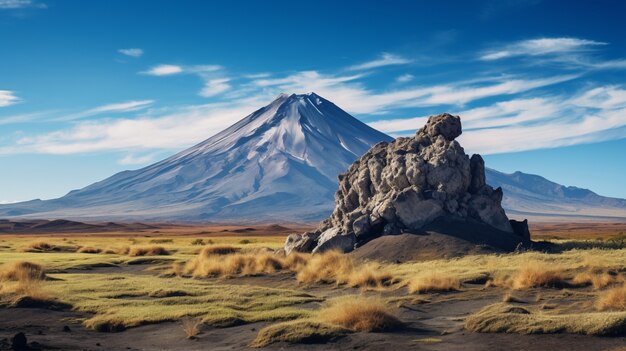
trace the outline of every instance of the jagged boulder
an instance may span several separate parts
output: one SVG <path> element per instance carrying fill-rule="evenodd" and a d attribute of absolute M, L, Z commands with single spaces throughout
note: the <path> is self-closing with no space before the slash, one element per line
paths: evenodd
<path fill-rule="evenodd" d="M 347 252 L 377 236 L 399 234 L 405 232 L 418 232 L 427 225 L 441 218 L 452 218 L 456 221 L 463 220 L 488 226 L 507 238 L 506 242 L 511 242 L 510 235 L 520 242 L 530 241 L 527 223 L 509 220 L 501 206 L 502 188 L 494 189 L 486 184 L 484 161 L 480 155 L 474 155 L 470 158 L 455 139 L 462 133 L 460 117 L 447 114 L 429 117 L 425 126 L 416 132 L 415 136 L 376 144 L 364 155 L 350 166 L 346 173 L 339 175 L 339 187 L 335 196 L 336 206 L 331 216 L 322 222 L 317 230 L 301 235 L 295 234 L 288 237 L 285 247 L 287 254 L 293 251 L 304 252 L 320 252 L 332 249 L 337 249 Z"/>

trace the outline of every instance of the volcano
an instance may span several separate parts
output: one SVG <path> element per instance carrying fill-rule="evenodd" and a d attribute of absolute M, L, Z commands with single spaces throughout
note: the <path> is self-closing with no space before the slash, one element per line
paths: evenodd
<path fill-rule="evenodd" d="M 381 141 L 390 141 L 392 138 L 364 124 L 329 101 L 314 93 L 298 95 L 281 95 L 268 105 L 254 112 L 223 131 L 192 147 L 162 161 L 138 170 L 125 171 L 54 200 L 37 200 L 1 207 L 0 215 L 39 218 L 67 218 L 101 220 L 170 220 L 193 221 L 302 221 L 317 220 L 330 214 L 334 205 L 334 193 L 337 187 L 337 176 L 373 145 Z"/>

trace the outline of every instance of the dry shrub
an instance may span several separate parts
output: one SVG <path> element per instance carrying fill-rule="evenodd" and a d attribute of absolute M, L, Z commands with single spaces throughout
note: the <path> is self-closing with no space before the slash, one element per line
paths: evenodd
<path fill-rule="evenodd" d="M 191 318 L 185 318 L 181 320 L 181 324 L 184 332 L 188 339 L 193 339 L 200 333 L 200 329 L 201 321 L 197 319 Z"/>
<path fill-rule="evenodd" d="M 205 243 L 203 239 L 199 238 L 195 239 L 191 242 L 191 245 L 197 246 L 201 246 L 205 245 Z"/>
<path fill-rule="evenodd" d="M 299 282 L 306 283 L 329 283 L 346 284 L 351 287 L 375 287 L 388 284 L 391 279 L 391 275 L 378 269 L 377 265 L 370 263 L 364 263 L 356 262 L 353 258 L 338 251 L 328 251 L 323 253 L 310 256 L 307 264 L 296 270 L 297 272 L 296 278 Z"/>
<path fill-rule="evenodd" d="M 191 275 L 197 277 L 217 276 L 226 277 L 241 275 L 249 275 L 268 274 L 283 271 L 291 271 L 296 272 L 296 279 L 303 283 L 332 283 L 343 284 L 353 287 L 369 288 L 386 286 L 392 283 L 392 275 L 384 271 L 376 264 L 355 262 L 351 257 L 336 251 L 331 251 L 316 255 L 293 253 L 284 258 L 271 252 L 261 251 L 241 253 L 238 248 L 230 246 L 206 246 L 195 259 L 190 261 L 183 267 L 174 264 L 170 273 L 174 275 Z"/>
<path fill-rule="evenodd" d="M 402 327 L 403 323 L 396 317 L 391 309 L 379 298 L 370 298 L 358 296 L 346 296 L 329 301 L 328 305 L 320 310 L 318 314 L 318 319 L 325 323 L 342 326 L 351 330 L 360 332 L 383 331 L 390 331 Z"/>
<path fill-rule="evenodd" d="M 283 258 L 283 263 L 286 268 L 293 271 L 299 271 L 303 269 L 308 263 L 311 255 L 309 254 L 296 253 L 294 252 Z"/>
<path fill-rule="evenodd" d="M 140 247 L 134 246 L 136 247 L 131 247 L 128 253 L 129 255 L 134 257 L 137 256 L 149 256 L 168 255 L 171 253 L 161 246 L 146 246 Z"/>
<path fill-rule="evenodd" d="M 371 263 L 361 264 L 361 267 L 349 273 L 347 277 L 341 277 L 341 280 L 346 281 L 346 284 L 350 287 L 373 288 L 378 288 L 391 285 L 393 281 L 393 276 L 389 273 L 385 271 L 382 271 L 378 265 Z"/>
<path fill-rule="evenodd" d="M 520 268 L 516 275 L 512 278 L 511 285 L 512 288 L 517 290 L 538 287 L 554 287 L 563 286 L 565 283 L 565 278 L 561 269 L 553 269 L 547 268 L 545 263 L 534 262 L 530 262 Z"/>
<path fill-rule="evenodd" d="M 459 279 L 455 277 L 447 277 L 437 273 L 429 273 L 431 274 L 426 274 L 415 277 L 409 280 L 408 287 L 410 293 L 438 292 L 453 291 L 459 290 L 461 286 L 461 283 Z"/>
<path fill-rule="evenodd" d="M 4 265 L 0 268 L 0 281 L 20 281 L 42 280 L 46 279 L 46 275 L 41 265 L 25 261 L 15 261 L 17 262 L 8 263 Z"/>
<path fill-rule="evenodd" d="M 228 245 L 209 245 L 204 247 L 200 253 L 201 257 L 202 256 L 227 255 L 236 253 L 240 251 L 240 248 Z"/>
<path fill-rule="evenodd" d="M 16 261 L 16 262 L 5 264 L 0 269 L 0 281 L 9 282 L 11 283 L 0 286 L 0 293 L 13 295 L 15 302 L 26 296 L 34 300 L 38 300 L 43 301 L 49 299 L 48 294 L 44 292 L 41 283 L 46 277 L 44 270 L 41 265 L 25 261 Z"/>
<path fill-rule="evenodd" d="M 22 251 L 27 252 L 42 252 L 57 251 L 58 247 L 47 242 L 43 241 L 36 241 L 28 244 Z"/>
<path fill-rule="evenodd" d="M 597 308 L 601 310 L 607 310 L 611 309 L 626 310 L 626 285 L 621 287 L 610 289 L 600 295 L 597 301 Z"/>
<path fill-rule="evenodd" d="M 106 254 L 112 254 L 125 255 L 129 254 L 130 248 L 131 247 L 125 246 L 121 246 L 123 247 L 118 247 L 108 248 L 103 252 Z"/>
<path fill-rule="evenodd" d="M 90 247 L 80 247 L 77 251 L 77 253 L 82 253 L 97 254 L 102 252 L 102 250 L 98 248 Z"/>
<path fill-rule="evenodd" d="M 496 286 L 509 287 L 518 290 L 539 287 L 558 287 L 567 285 L 566 279 L 561 269 L 554 269 L 547 268 L 545 263 L 535 262 L 529 262 L 524 265 L 512 276 L 497 276 L 487 281 L 485 287 Z"/>
<path fill-rule="evenodd" d="M 159 244 L 172 243 L 174 242 L 173 239 L 153 239 L 148 242 L 151 244 Z"/>
<path fill-rule="evenodd" d="M 228 277 L 238 275 L 256 275 L 266 273 L 274 273 L 284 268 L 280 258 L 270 254 L 245 254 L 239 253 L 227 255 L 203 255 L 203 252 L 199 256 L 187 263 L 182 270 L 183 274 L 190 274 L 196 277 L 204 277 L 213 276 Z"/>
<path fill-rule="evenodd" d="M 571 282 L 575 285 L 590 285 L 596 290 L 604 288 L 615 283 L 619 280 L 619 277 L 612 275 L 608 273 L 602 273 L 582 272 L 575 275 Z"/>

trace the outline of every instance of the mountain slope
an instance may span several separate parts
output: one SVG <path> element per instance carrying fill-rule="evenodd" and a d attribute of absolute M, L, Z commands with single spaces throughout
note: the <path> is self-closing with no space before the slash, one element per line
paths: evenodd
<path fill-rule="evenodd" d="M 206 220 L 314 220 L 329 214 L 334 206 L 333 196 L 337 186 L 337 175 L 374 144 L 392 138 L 371 128 L 315 93 L 301 95 L 284 95 L 207 140 L 160 162 L 136 171 L 126 171 L 55 200 L 29 202 L 0 207 L 0 215 L 52 218 Z"/>
<path fill-rule="evenodd" d="M 518 172 L 507 174 L 487 168 L 486 173 L 487 182 L 494 187 L 502 187 L 504 192 L 503 205 L 507 212 L 515 217 L 528 217 L 540 219 L 556 218 L 560 217 L 565 218 L 592 219 L 615 219 L 626 220 L 626 199 L 603 197 L 589 190 L 570 186 L 564 186 L 548 180 L 540 176 Z"/>

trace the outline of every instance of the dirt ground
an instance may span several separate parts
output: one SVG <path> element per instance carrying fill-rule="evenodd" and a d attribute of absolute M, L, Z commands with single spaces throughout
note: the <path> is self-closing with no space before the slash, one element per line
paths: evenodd
<path fill-rule="evenodd" d="M 568 334 L 523 335 L 515 334 L 486 334 L 469 332 L 463 328 L 464 318 L 485 306 L 500 302 L 508 290 L 504 288 L 485 288 L 483 284 L 465 284 L 462 291 L 426 294 L 411 302 L 400 299 L 407 293 L 398 289 L 363 293 L 390 299 L 398 296 L 397 315 L 406 325 L 403 329 L 392 332 L 376 333 L 351 333 L 322 344 L 272 344 L 265 349 L 322 350 L 535 350 L 626 350 L 626 337 L 598 337 Z M 37 308 L 0 308 L 0 350 L 11 350 L 11 337 L 21 332 L 27 337 L 30 349 L 55 350 L 229 350 L 246 349 L 260 329 L 272 323 L 263 322 L 220 328 L 203 325 L 200 334 L 194 339 L 186 339 L 181 324 L 177 321 L 139 326 L 115 333 L 98 332 L 84 327 L 81 322 L 92 316 L 88 313 L 69 310 L 56 311 Z M 117 231 L 86 233 L 81 235 L 132 237 L 184 236 L 209 238 L 213 236 L 252 237 L 279 236 L 311 229 L 307 225 L 289 226 L 216 226 L 181 226 L 166 225 L 140 229 L 130 232 Z M 538 224 L 531 227 L 536 238 L 556 237 L 582 239 L 611 238 L 626 230 L 624 223 L 595 225 L 585 224 Z M 289 273 L 254 277 L 233 278 L 227 279 L 229 284 L 242 284 L 261 287 L 282 287 L 298 289 L 326 298 L 341 295 L 362 293 L 359 289 L 320 284 L 300 287 Z M 547 303 L 571 305 L 589 303 L 584 289 L 576 292 L 541 288 L 515 292 L 521 306 L 537 306 Z M 134 274 L 155 274 L 145 270 L 150 264 L 142 265 L 120 265 L 115 272 Z M 1 234 L 0 238 L 29 236 L 38 237 L 68 236 L 68 232 L 62 230 L 54 233 Z M 93 267 L 90 272 L 105 273 L 112 268 Z"/>

